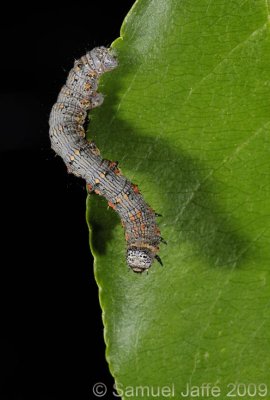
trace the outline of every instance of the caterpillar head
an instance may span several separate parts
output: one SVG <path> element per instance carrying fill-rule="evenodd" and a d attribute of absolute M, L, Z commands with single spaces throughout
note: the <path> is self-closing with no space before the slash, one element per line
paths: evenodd
<path fill-rule="evenodd" d="M 153 262 L 154 258 L 154 255 L 152 254 L 150 250 L 146 249 L 133 248 L 129 248 L 127 251 L 127 263 L 130 268 L 135 272 L 137 273 L 141 273 L 148 270 L 151 266 Z"/>
<path fill-rule="evenodd" d="M 105 47 L 106 52 L 104 53 L 103 60 L 104 69 L 105 71 L 109 71 L 117 67 L 118 66 L 118 62 L 117 60 L 115 51 L 114 51 L 111 49 L 106 49 Z"/>
<path fill-rule="evenodd" d="M 108 49 L 108 48 L 101 46 L 103 47 L 97 47 L 92 50 L 91 49 L 90 55 L 91 53 L 91 59 L 94 65 L 95 65 L 95 69 L 100 73 L 101 73 L 112 70 L 117 67 L 118 63 L 115 55 L 112 49 Z"/>

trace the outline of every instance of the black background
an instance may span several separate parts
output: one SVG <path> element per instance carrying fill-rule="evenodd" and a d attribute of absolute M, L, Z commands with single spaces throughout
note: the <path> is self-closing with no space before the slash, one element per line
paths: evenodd
<path fill-rule="evenodd" d="M 68 174 L 62 160 L 51 151 L 48 136 L 48 118 L 50 110 L 74 60 L 96 45 L 109 45 L 118 36 L 122 21 L 134 1 L 123 0 L 110 2 L 89 0 L 87 4 L 77 3 L 62 6 L 39 4 L 28 6 L 22 2 L 21 6 L 11 3 L 6 14 L 2 12 L 1 31 L 1 131 L 0 138 L 1 194 L 1 330 L 3 334 L 0 357 L 3 368 L 1 375 L 0 399 L 36 400 L 71 399 L 77 400 L 94 398 L 92 394 L 92 385 L 96 382 L 104 382 L 111 388 L 113 384 L 104 355 L 103 329 L 97 289 L 92 270 L 92 260 L 88 243 L 88 231 L 85 220 L 85 203 L 86 195 L 84 182 Z"/>

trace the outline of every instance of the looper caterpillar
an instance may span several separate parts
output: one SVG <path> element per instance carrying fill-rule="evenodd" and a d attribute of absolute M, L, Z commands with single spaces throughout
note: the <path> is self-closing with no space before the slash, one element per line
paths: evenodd
<path fill-rule="evenodd" d="M 86 140 L 83 125 L 86 119 L 87 111 L 101 105 L 103 101 L 103 95 L 97 92 L 99 78 L 105 72 L 110 71 L 117 67 L 117 59 L 111 50 L 104 47 L 96 47 L 78 60 L 76 60 L 68 76 L 66 83 L 62 88 L 55 103 L 52 108 L 49 120 L 51 144 L 54 151 L 64 160 L 69 172 L 86 180 L 88 192 L 93 192 L 106 198 L 109 206 L 113 208 L 119 215 L 124 228 L 127 245 L 127 251 L 126 260 L 129 267 L 135 272 L 140 273 L 149 269 L 155 259 L 162 263 L 157 254 L 160 242 L 165 242 L 160 235 L 160 231 L 156 222 L 156 213 L 147 205 L 139 191 L 138 187 L 132 183 L 122 175 L 117 163 L 102 158 L 94 142 Z"/>

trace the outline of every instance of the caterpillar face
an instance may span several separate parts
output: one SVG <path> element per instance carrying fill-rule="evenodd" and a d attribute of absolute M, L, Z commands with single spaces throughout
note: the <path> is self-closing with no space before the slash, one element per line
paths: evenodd
<path fill-rule="evenodd" d="M 151 267 L 154 257 L 149 250 L 145 249 L 136 249 L 132 248 L 127 250 L 127 263 L 130 268 L 135 272 L 137 273 L 141 273 L 147 270 Z"/>
<path fill-rule="evenodd" d="M 118 63 L 115 56 L 114 55 L 112 50 L 108 50 L 107 48 L 103 47 L 98 47 L 100 48 L 96 48 L 90 52 L 91 58 L 91 60 L 96 71 L 100 71 L 98 72 L 100 73 L 106 72 L 112 70 L 117 67 Z"/>

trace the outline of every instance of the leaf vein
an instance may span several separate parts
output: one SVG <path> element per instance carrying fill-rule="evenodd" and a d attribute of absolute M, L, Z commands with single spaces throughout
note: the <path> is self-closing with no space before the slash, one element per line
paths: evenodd
<path fill-rule="evenodd" d="M 237 50 L 244 45 L 245 45 L 258 33 L 259 33 L 268 27 L 269 23 L 269 21 L 265 23 L 250 34 L 249 34 L 247 38 L 239 43 L 228 52 L 223 58 L 208 74 L 201 78 L 199 82 L 192 88 L 190 88 L 189 92 L 185 100 L 183 101 L 182 106 L 186 104 L 190 99 L 195 91 L 200 87 L 202 83 L 212 76 L 215 72 L 223 63 L 228 61 L 228 57 L 234 53 Z"/>

